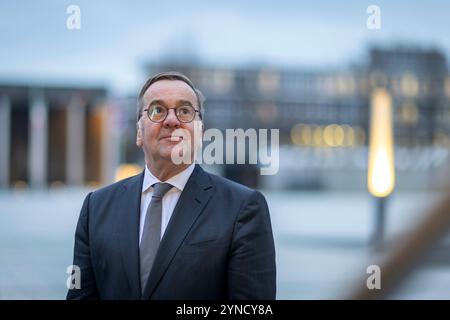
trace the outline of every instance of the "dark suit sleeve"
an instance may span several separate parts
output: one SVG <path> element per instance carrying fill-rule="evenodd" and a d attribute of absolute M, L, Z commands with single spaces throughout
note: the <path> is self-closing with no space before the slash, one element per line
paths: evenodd
<path fill-rule="evenodd" d="M 98 299 L 99 297 L 91 263 L 89 236 L 89 229 L 88 225 L 89 221 L 89 204 L 91 193 L 89 193 L 84 201 L 80 214 L 75 234 L 74 256 L 73 265 L 80 268 L 81 284 L 79 289 L 69 289 L 66 297 L 68 300 L 77 299 Z"/>
<path fill-rule="evenodd" d="M 259 192 L 255 190 L 241 209 L 235 223 L 228 267 L 228 299 L 275 299 L 276 291 L 276 278 L 275 249 L 269 212 L 265 197 Z"/>

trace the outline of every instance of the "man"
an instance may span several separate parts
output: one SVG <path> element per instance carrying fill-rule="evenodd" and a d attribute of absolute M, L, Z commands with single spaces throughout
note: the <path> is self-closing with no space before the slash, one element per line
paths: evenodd
<path fill-rule="evenodd" d="M 201 122 L 203 109 L 202 95 L 185 75 L 174 72 L 165 72 L 150 78 L 144 85 L 139 96 L 136 145 L 144 151 L 146 167 L 142 173 L 88 194 L 82 207 L 75 235 L 74 265 L 80 267 L 80 289 L 69 289 L 67 299 L 274 299 L 276 290 L 275 250 L 268 207 L 262 194 L 234 182 L 205 172 L 197 163 L 173 162 L 173 157 L 189 150 L 194 155 L 194 123 Z M 175 149 L 188 141 L 191 149 Z M 188 132 L 188 136 L 179 134 L 180 130 Z"/>

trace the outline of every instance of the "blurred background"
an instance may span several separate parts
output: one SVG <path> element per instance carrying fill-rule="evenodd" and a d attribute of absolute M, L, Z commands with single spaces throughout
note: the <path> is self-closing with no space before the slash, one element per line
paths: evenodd
<path fill-rule="evenodd" d="M 177 70 L 189 76 L 206 97 L 205 128 L 280 129 L 280 166 L 277 175 L 260 176 L 258 165 L 207 165 L 204 169 L 258 189 L 266 196 L 270 208 L 277 252 L 277 299 L 310 299 L 339 298 L 350 293 L 358 275 L 364 277 L 368 266 L 379 262 L 411 228 L 425 218 L 433 203 L 444 195 L 450 184 L 450 70 L 449 3 L 444 1 L 313 1 L 132 1 L 1 1 L 0 8 L 0 299 L 64 299 L 66 291 L 66 269 L 72 262 L 74 231 L 83 199 L 89 191 L 138 172 L 143 167 L 143 154 L 135 145 L 137 95 L 146 78 L 162 70 Z M 380 220 L 380 199 L 367 191 L 372 95 L 379 85 L 385 89 L 391 100 L 394 149 L 395 185 L 387 197 L 383 196 L 383 213 Z M 444 235 L 435 241 L 420 265 L 388 298 L 401 299 L 450 299 L 450 262 L 448 237 Z M 371 4 L 380 7 L 380 29 L 370 29 L 366 24 L 371 15 L 366 10 Z M 71 29 L 66 25 L 73 12 L 67 10 L 72 4 L 79 7 L 80 28 Z M 386 244 L 382 249 L 373 245 L 373 236 L 380 224 Z"/>

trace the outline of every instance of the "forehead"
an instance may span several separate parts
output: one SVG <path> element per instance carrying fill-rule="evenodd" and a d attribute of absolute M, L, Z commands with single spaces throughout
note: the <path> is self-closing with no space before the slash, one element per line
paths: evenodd
<path fill-rule="evenodd" d="M 154 100 L 160 100 L 170 104 L 174 103 L 180 100 L 186 100 L 190 101 L 193 105 L 197 105 L 197 100 L 196 96 L 194 92 L 190 86 L 184 82 L 179 80 L 159 80 L 151 85 L 146 91 L 143 96 L 143 101 L 147 104 Z"/>

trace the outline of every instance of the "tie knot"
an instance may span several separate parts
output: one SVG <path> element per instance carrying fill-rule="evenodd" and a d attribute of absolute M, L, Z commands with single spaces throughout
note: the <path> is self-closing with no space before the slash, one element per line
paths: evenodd
<path fill-rule="evenodd" d="M 154 190 L 153 195 L 152 197 L 161 198 L 173 187 L 171 184 L 167 183 L 155 183 L 153 186 Z"/>

